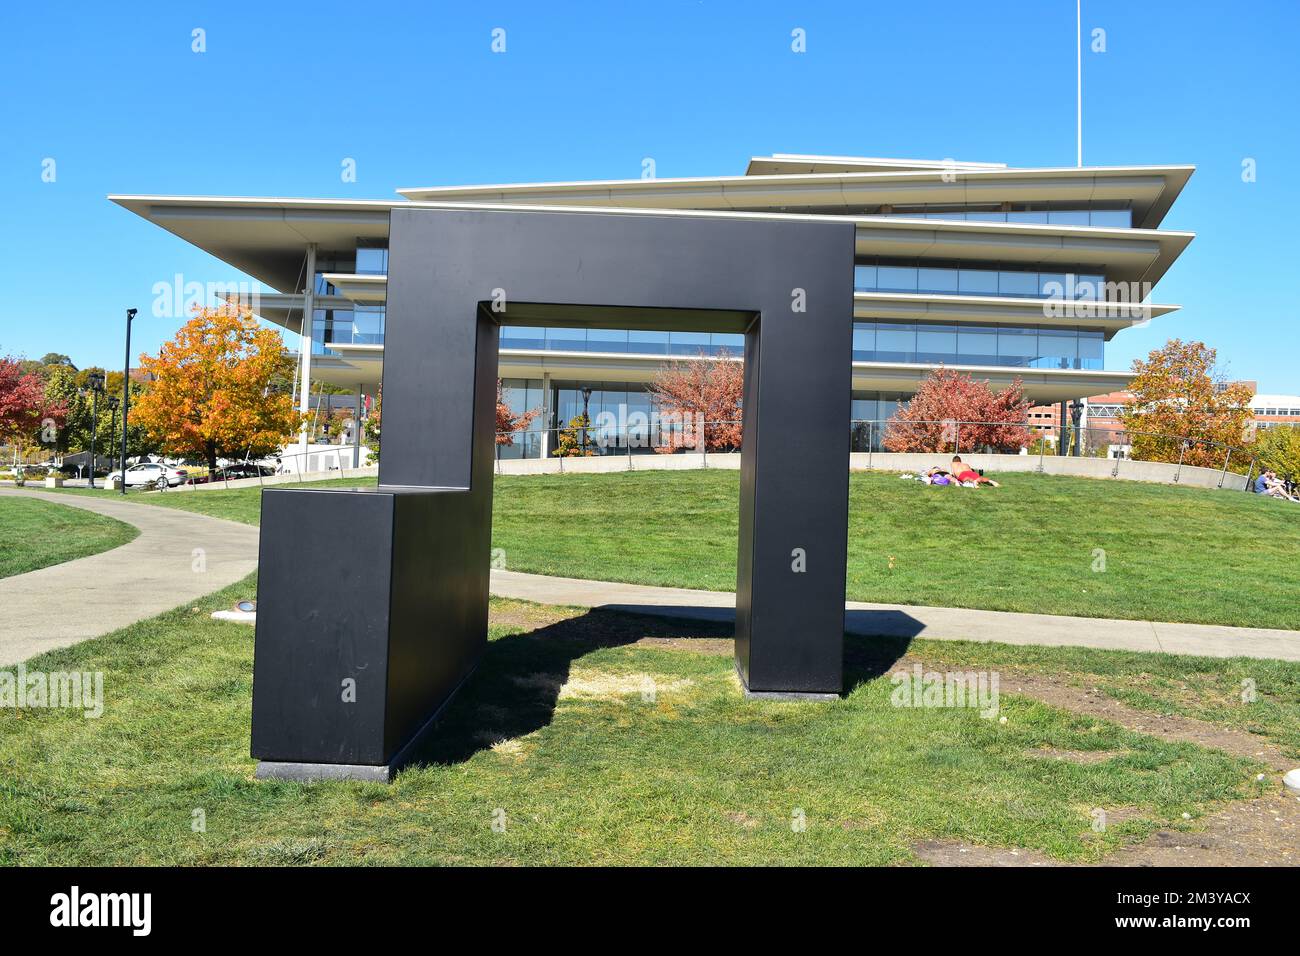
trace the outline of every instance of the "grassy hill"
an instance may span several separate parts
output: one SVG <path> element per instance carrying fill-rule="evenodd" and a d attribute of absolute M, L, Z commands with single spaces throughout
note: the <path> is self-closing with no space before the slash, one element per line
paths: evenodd
<path fill-rule="evenodd" d="M 932 488 L 886 473 L 854 473 L 850 479 L 847 597 L 853 600 L 1121 618 L 1300 629 L 1300 506 L 1237 492 L 1031 474 L 1005 474 L 1001 489 Z M 497 477 L 495 490 L 493 546 L 505 549 L 507 568 L 543 574 L 720 590 L 734 590 L 739 487 L 737 471 L 707 470 Z M 136 494 L 131 498 L 256 524 L 260 489 Z"/>

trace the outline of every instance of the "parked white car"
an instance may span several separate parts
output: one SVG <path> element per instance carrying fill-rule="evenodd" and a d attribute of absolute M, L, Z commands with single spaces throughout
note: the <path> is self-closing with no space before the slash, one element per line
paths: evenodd
<path fill-rule="evenodd" d="M 187 480 L 188 472 L 183 469 L 179 469 L 153 462 L 144 462 L 126 468 L 126 487 L 154 487 L 160 490 L 179 485 Z M 119 469 L 109 473 L 104 484 L 109 487 L 121 473 Z"/>

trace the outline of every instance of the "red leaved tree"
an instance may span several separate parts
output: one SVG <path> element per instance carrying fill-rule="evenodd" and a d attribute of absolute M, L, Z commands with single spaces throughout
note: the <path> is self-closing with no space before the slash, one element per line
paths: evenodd
<path fill-rule="evenodd" d="M 1029 445 L 1034 436 L 1024 422 L 1031 403 L 1025 396 L 1019 378 L 1002 391 L 994 392 L 986 381 L 976 381 L 970 375 L 939 367 L 921 382 L 914 397 L 889 420 L 883 440 L 884 447 L 890 451 L 935 453 L 988 447 L 1000 452 L 1013 452 Z"/>
<path fill-rule="evenodd" d="M 516 415 L 503 398 L 502 391 L 502 381 L 498 378 L 496 397 L 496 445 L 513 446 L 515 434 L 524 431 L 539 415 L 541 410 L 537 408 L 525 411 Z"/>
<path fill-rule="evenodd" d="M 67 412 L 66 404 L 47 399 L 43 380 L 38 374 L 26 372 L 22 363 L 10 357 L 0 357 L 0 441 L 14 444 L 22 448 L 41 439 L 41 433 L 46 430 L 52 435 L 62 426 Z"/>
<path fill-rule="evenodd" d="M 661 421 L 669 425 L 656 451 L 669 454 L 682 447 L 699 448 L 702 443 L 706 451 L 722 451 L 739 449 L 742 436 L 742 401 L 744 389 L 743 360 L 731 357 L 725 348 L 715 356 L 708 356 L 702 350 L 695 359 L 676 360 L 660 368 L 648 390 L 659 411 Z"/>

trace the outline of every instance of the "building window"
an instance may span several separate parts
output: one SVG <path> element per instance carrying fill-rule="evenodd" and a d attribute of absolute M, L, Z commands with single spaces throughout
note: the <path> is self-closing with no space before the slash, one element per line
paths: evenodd
<path fill-rule="evenodd" d="M 974 295 L 1023 298 L 1045 298 L 1104 299 L 1104 276 L 1096 273 L 1041 272 L 1034 270 L 934 265 L 912 265 L 880 262 L 855 265 L 854 291 L 868 291 Z"/>
<path fill-rule="evenodd" d="M 1132 228 L 1132 211 L 1125 203 L 1118 203 L 1082 206 L 1055 206 L 1045 203 L 1010 203 L 1010 209 L 1005 210 L 999 205 L 972 205 L 930 204 L 894 206 L 889 212 L 875 212 L 869 214 L 889 218 L 899 218 L 954 221 L 1002 222 L 1017 224 L 1050 224 L 1112 228 Z"/>
<path fill-rule="evenodd" d="M 388 251 L 387 244 L 382 241 L 359 240 L 356 249 L 355 273 L 359 274 L 380 275 L 386 275 L 388 270 Z"/>
<path fill-rule="evenodd" d="M 994 366 L 1028 368 L 1101 370 L 1104 366 L 1104 333 L 1098 330 L 1031 326 L 996 326 L 960 323 L 950 324 L 903 322 L 854 322 L 853 361 Z"/>

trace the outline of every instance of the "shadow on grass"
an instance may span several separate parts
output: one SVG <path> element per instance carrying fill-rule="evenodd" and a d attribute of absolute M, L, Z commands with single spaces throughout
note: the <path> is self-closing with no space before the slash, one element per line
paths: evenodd
<path fill-rule="evenodd" d="M 594 608 L 583 615 L 490 641 L 474 674 L 458 693 L 425 741 L 419 745 L 406 765 L 462 763 L 499 740 L 521 737 L 552 723 L 561 687 L 568 681 L 573 662 L 598 649 L 627 646 L 645 641 L 648 647 L 730 657 L 733 652 L 734 624 L 720 614 L 704 614 L 717 620 L 679 619 L 632 613 L 625 609 Z M 920 630 L 920 624 L 901 612 L 855 612 L 854 632 L 845 634 L 844 683 L 846 696 L 862 684 L 889 672 L 911 643 L 911 636 Z M 866 637 L 861 632 L 876 617 L 884 637 Z"/>

